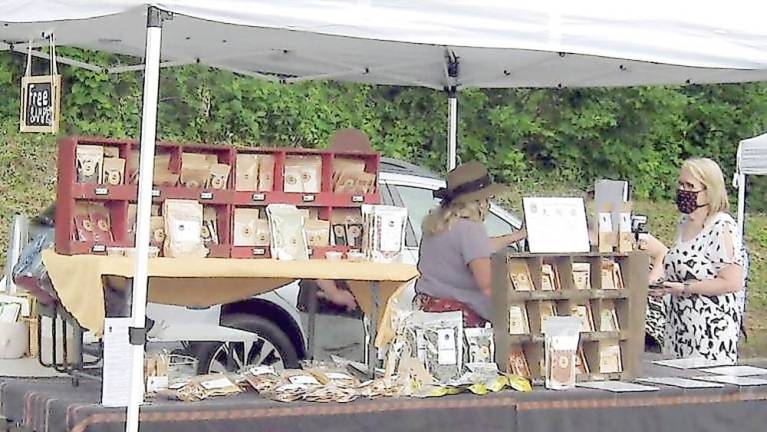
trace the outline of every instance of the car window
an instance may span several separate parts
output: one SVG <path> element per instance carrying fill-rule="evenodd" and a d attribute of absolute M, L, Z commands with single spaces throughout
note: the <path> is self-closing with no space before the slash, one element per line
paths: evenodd
<path fill-rule="evenodd" d="M 412 247 L 417 247 L 422 235 L 421 226 L 423 220 L 431 209 L 439 204 L 439 199 L 433 198 L 431 189 L 408 186 L 396 185 L 395 188 L 403 204 L 408 210 L 409 220 L 414 237 L 410 242 L 406 237 L 406 245 Z M 486 219 L 485 226 L 490 237 L 507 234 L 513 231 L 513 226 L 492 212 Z"/>

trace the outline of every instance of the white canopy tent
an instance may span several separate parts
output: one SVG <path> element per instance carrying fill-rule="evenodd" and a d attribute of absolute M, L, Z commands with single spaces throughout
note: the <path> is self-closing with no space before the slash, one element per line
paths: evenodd
<path fill-rule="evenodd" d="M 767 134 L 763 134 L 758 136 L 740 141 L 736 155 L 736 170 L 734 180 L 734 186 L 738 188 L 738 204 L 737 213 L 739 230 L 742 238 L 745 231 L 745 216 L 746 202 L 747 176 L 752 175 L 767 175 Z"/>
<path fill-rule="evenodd" d="M 593 1 L 573 2 L 542 0 L 534 2 L 487 1 L 317 0 L 219 0 L 199 0 L 150 2 L 137 0 L 85 0 L 64 2 L 49 0 L 0 0 L 0 49 L 25 52 L 30 40 L 33 48 L 48 45 L 44 37 L 53 33 L 58 44 L 144 57 L 141 65 L 116 65 L 105 70 L 115 73 L 144 69 L 137 246 L 132 317 L 134 328 L 144 328 L 151 194 L 159 73 L 161 67 L 198 63 L 274 81 L 290 83 L 306 80 L 327 79 L 364 83 L 417 86 L 448 91 L 449 98 L 449 168 L 456 162 L 457 91 L 463 88 L 623 86 L 650 84 L 681 84 L 755 81 L 767 79 L 767 28 L 763 24 L 767 3 L 739 0 L 713 4 L 688 1 L 650 0 L 632 3 Z M 132 395 L 128 410 L 128 431 L 138 429 L 138 405 L 142 400 L 143 340 L 134 346 Z M 63 57 L 59 62 L 99 71 L 103 68 Z M 33 50 L 33 55 L 47 57 L 43 52 Z"/>

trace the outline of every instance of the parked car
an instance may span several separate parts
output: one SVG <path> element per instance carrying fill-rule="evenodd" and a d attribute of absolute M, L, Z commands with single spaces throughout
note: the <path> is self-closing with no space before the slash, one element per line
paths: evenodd
<path fill-rule="evenodd" d="M 181 340 L 186 353 L 198 358 L 198 372 L 203 373 L 243 367 L 245 365 L 274 365 L 277 369 L 298 367 L 298 362 L 308 356 L 307 340 L 308 332 L 307 294 L 311 281 L 296 281 L 271 292 L 241 301 L 202 310 L 149 303 L 146 313 L 152 324 L 147 340 L 167 340 L 166 334 L 173 334 Z M 407 162 L 382 158 L 379 177 L 379 190 L 383 204 L 407 207 L 409 219 L 405 237 L 404 262 L 417 264 L 422 220 L 438 202 L 432 195 L 433 191 L 445 186 L 444 180 L 429 171 Z M 363 360 L 365 341 L 364 320 L 359 310 L 350 311 L 319 299 L 316 323 L 315 355 L 320 359 L 335 354 L 357 361 Z M 184 328 L 190 322 L 199 322 L 205 320 L 212 325 L 244 330 L 256 335 L 254 343 L 188 342 L 198 335 L 185 335 Z M 41 249 L 52 246 L 53 213 L 50 209 L 30 222 L 30 232 L 46 232 L 46 237 L 38 236 L 37 246 L 25 248 L 19 262 L 42 265 L 38 255 Z M 493 203 L 485 225 L 490 236 L 507 234 L 521 227 L 521 220 Z M 38 279 L 27 278 L 26 282 L 36 281 L 42 287 L 25 287 L 35 292 L 56 296 L 42 268 L 36 272 L 41 274 Z M 122 291 L 106 289 L 106 302 L 124 302 Z M 412 284 L 402 293 L 401 304 L 410 305 L 414 293 Z M 123 314 L 129 310 L 124 306 L 118 306 Z"/>

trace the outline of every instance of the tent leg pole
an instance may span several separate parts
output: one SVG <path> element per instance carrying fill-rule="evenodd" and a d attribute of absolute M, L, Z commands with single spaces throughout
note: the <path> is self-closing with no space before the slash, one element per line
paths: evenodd
<path fill-rule="evenodd" d="M 447 164 L 447 170 L 449 171 L 455 168 L 457 161 L 457 125 L 458 107 L 457 90 L 455 86 L 448 89 L 448 108 L 449 112 L 448 119 L 448 141 Z"/>
<path fill-rule="evenodd" d="M 133 328 L 144 329 L 146 317 L 146 304 L 148 281 L 148 256 L 150 236 L 150 221 L 152 198 L 152 186 L 156 132 L 162 26 L 164 12 L 155 7 L 149 7 L 147 17 L 145 65 L 141 124 L 139 178 L 136 238 L 136 250 L 134 268 L 131 320 Z M 126 432 L 137 432 L 139 425 L 139 406 L 143 403 L 144 393 L 143 377 L 144 361 L 144 347 L 145 339 L 141 339 L 139 344 L 132 344 L 132 361 L 130 395 L 127 413 Z"/>
<path fill-rule="evenodd" d="M 738 228 L 742 240 L 745 233 L 745 204 L 747 183 L 747 179 L 745 174 L 738 174 L 738 199 L 737 220 Z"/>

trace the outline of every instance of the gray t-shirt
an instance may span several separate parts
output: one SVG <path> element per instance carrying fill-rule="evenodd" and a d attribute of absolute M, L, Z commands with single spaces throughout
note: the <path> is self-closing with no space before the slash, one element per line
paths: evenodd
<path fill-rule="evenodd" d="M 464 303 L 485 319 L 490 320 L 491 316 L 491 300 L 481 292 L 468 265 L 474 260 L 480 258 L 489 258 L 493 252 L 491 242 L 483 224 L 465 219 L 461 219 L 453 223 L 451 228 L 437 235 L 423 238 L 421 243 L 418 269 L 421 275 L 416 284 L 415 291 L 438 298 L 455 300 Z"/>

